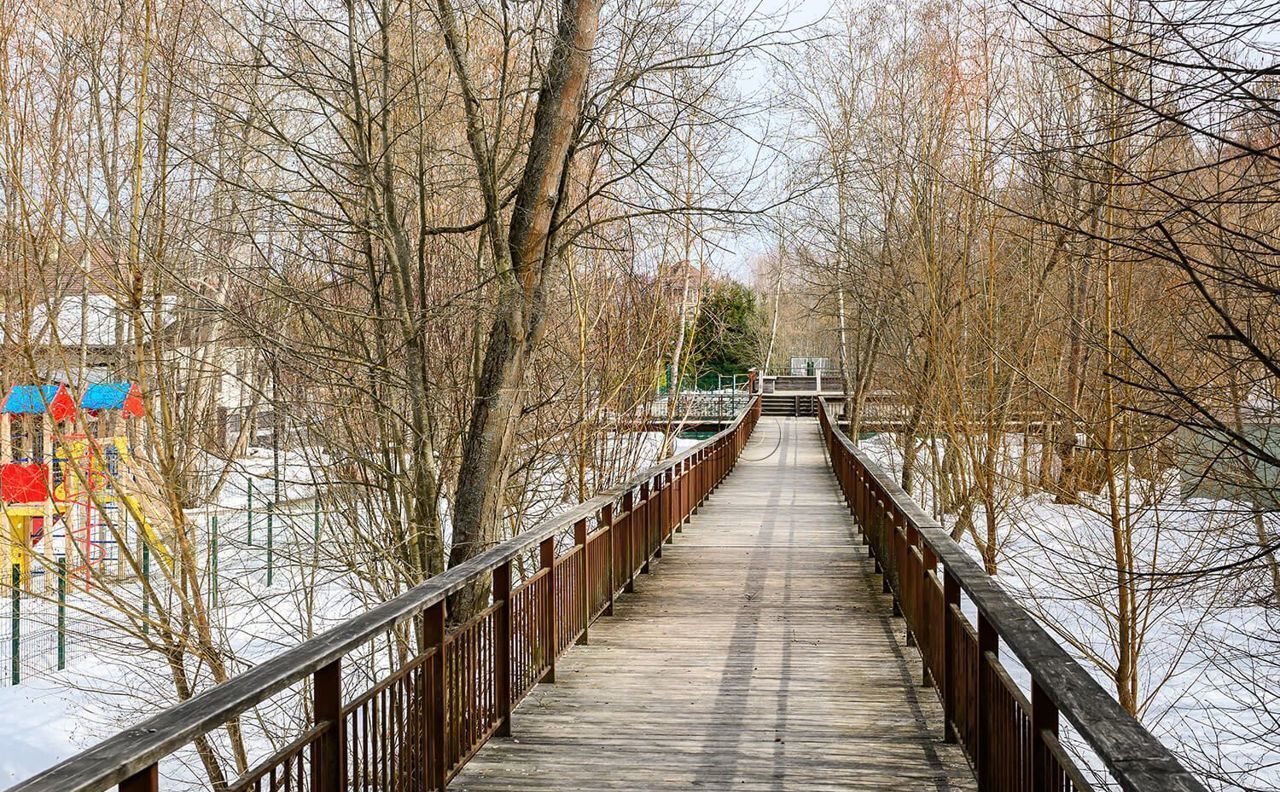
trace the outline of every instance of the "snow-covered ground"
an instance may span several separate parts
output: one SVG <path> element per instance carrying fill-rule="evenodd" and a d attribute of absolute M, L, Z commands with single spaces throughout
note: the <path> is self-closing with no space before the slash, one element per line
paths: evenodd
<path fill-rule="evenodd" d="M 1138 695 L 1143 723 L 1215 789 L 1280 789 L 1280 646 L 1276 605 L 1263 603 L 1271 583 L 1262 563 L 1251 564 L 1248 572 L 1204 573 L 1205 569 L 1256 555 L 1257 537 L 1253 513 L 1233 502 L 1181 498 L 1176 473 L 1153 482 L 1131 477 L 1129 499 L 1142 637 Z M 1017 480 L 1019 439 L 1010 437 L 1007 445 L 1009 464 L 997 510 L 998 582 L 1043 622 L 1109 692 L 1116 689 L 1110 670 L 1116 665 L 1116 587 L 1113 534 L 1105 495 L 1084 495 L 1077 504 L 1058 503 L 1042 491 L 1025 494 Z M 881 434 L 863 440 L 859 445 L 897 478 L 901 475 L 902 455 L 892 436 Z M 920 455 L 915 496 L 930 509 L 934 502 L 928 455 Z M 979 503 L 971 517 L 981 537 L 986 537 L 986 514 Z M 1280 515 L 1266 515 L 1265 529 L 1274 537 L 1280 530 Z M 965 533 L 960 543 L 982 562 L 972 534 Z M 938 514 L 948 528 L 956 524 L 955 514 Z M 1025 680 L 1025 673 L 1017 668 L 1013 676 Z M 1097 761 L 1082 751 L 1084 763 Z"/>

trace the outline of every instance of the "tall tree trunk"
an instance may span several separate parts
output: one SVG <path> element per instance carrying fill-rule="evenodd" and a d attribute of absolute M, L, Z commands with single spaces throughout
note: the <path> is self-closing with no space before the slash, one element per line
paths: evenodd
<path fill-rule="evenodd" d="M 449 567 L 464 563 L 498 540 L 504 489 L 512 447 L 521 412 L 523 379 L 543 316 L 543 285 L 556 210 L 562 194 L 573 140 L 578 129 L 599 16 L 599 0 L 564 0 L 561 6 L 556 40 L 539 95 L 523 177 L 517 192 L 504 252 L 497 253 L 499 296 L 474 399 L 457 482 Z M 478 585 L 458 593 L 450 603 L 454 619 L 465 618 L 488 601 L 487 586 Z"/>

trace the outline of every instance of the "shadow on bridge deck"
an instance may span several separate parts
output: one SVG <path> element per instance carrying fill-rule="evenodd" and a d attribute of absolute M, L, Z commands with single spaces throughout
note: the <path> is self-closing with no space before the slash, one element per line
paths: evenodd
<path fill-rule="evenodd" d="M 825 460 L 817 420 L 764 418 L 735 469 L 631 595 L 618 600 L 614 615 L 592 625 L 589 645 L 573 648 L 557 664 L 557 683 L 538 685 L 513 714 L 511 738 L 492 739 L 451 783 L 454 790 L 734 789 L 739 790 L 968 790 L 977 787 L 959 748 L 942 742 L 942 711 L 932 690 L 920 688 L 919 657 L 904 648 L 902 625 L 890 618 L 890 604 L 856 535 Z"/>

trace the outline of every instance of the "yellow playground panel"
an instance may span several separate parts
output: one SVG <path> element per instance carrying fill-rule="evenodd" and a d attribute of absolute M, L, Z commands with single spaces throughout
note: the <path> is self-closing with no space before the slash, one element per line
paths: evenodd
<path fill-rule="evenodd" d="M 113 536 L 126 534 L 128 527 L 134 526 L 144 535 L 149 545 L 167 567 L 172 567 L 172 555 L 169 548 L 147 518 L 138 496 L 139 484 L 137 473 L 138 466 L 131 452 L 128 439 L 123 436 L 100 438 L 66 437 L 63 446 L 66 453 L 62 481 L 54 487 L 54 499 L 67 526 L 68 536 L 75 536 L 75 541 L 83 543 L 84 551 L 83 558 L 94 564 L 103 554 L 99 548 Z"/>
<path fill-rule="evenodd" d="M 48 515 L 44 504 L 4 504 L 1 525 L 5 528 L 0 547 L 8 546 L 8 550 L 6 570 L 17 566 L 23 579 L 27 579 L 31 572 L 31 552 L 42 537 Z M 46 542 L 41 545 L 40 549 L 47 550 L 50 544 Z"/>

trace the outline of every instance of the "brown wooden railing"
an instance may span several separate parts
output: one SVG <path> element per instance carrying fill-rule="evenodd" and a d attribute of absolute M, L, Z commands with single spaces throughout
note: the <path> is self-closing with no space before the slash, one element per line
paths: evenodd
<path fill-rule="evenodd" d="M 947 740 L 959 742 L 967 753 L 982 790 L 1021 792 L 1071 792 L 1092 789 L 1059 741 L 1059 717 L 1065 717 L 1095 753 L 1117 784 L 1131 792 L 1203 792 L 1204 787 L 1135 719 L 1126 712 L 1022 607 L 1015 603 L 899 485 L 864 454 L 831 419 L 832 403 L 825 403 L 818 413 L 830 461 L 848 506 L 860 526 L 887 593 L 892 593 L 894 614 L 906 618 L 908 643 L 919 647 L 926 683 L 935 684 L 944 709 Z M 1001 646 L 1010 650 L 1030 676 L 1030 692 L 1024 693 L 1001 664 Z M 962 610 L 962 590 L 977 611 L 977 625 L 972 624 Z"/>
<path fill-rule="evenodd" d="M 575 642 L 586 642 L 591 622 L 611 612 L 617 593 L 629 591 L 685 521 L 734 466 L 759 417 L 759 400 L 755 398 L 727 429 L 619 486 L 529 530 L 355 618 L 82 753 L 12 788 L 10 792 L 99 792 L 119 783 L 120 792 L 153 792 L 159 789 L 159 761 L 293 685 L 310 679 L 312 723 L 283 748 L 230 784 L 231 792 L 376 790 L 412 792 L 441 789 L 492 735 L 509 733 L 512 708 L 540 681 L 554 681 L 557 657 Z M 424 649 L 367 690 L 349 698 L 343 688 L 343 659 L 409 620 L 415 620 Z M 493 603 L 462 625 L 446 629 L 446 599 L 452 592 L 491 578 Z M 513 587 L 513 565 L 536 548 L 537 570 Z M 557 555 L 557 538 L 565 549 Z"/>

